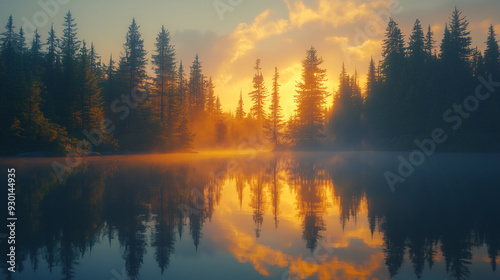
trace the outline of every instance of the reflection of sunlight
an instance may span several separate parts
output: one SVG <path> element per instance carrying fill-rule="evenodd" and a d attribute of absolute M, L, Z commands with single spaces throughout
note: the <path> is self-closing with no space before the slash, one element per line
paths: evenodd
<path fill-rule="evenodd" d="M 280 223 L 277 230 L 269 230 L 273 228 L 265 226 L 273 223 L 273 212 L 271 203 L 270 184 L 265 182 L 265 211 L 263 220 L 262 235 L 260 239 L 253 236 L 252 205 L 252 189 L 248 184 L 243 190 L 243 199 L 240 210 L 236 179 L 227 177 L 224 181 L 224 194 L 217 209 L 217 215 L 212 222 L 217 231 L 213 238 L 215 243 L 220 247 L 228 251 L 241 263 L 250 263 L 259 274 L 266 276 L 270 275 L 269 268 L 274 266 L 284 269 L 289 268 L 289 278 L 304 279 L 315 275 L 320 279 L 370 279 L 374 272 L 379 269 L 384 262 L 384 252 L 366 251 L 370 248 L 381 248 L 384 243 L 381 233 L 376 232 L 372 235 L 366 218 L 368 211 L 366 197 L 362 198 L 357 215 L 357 222 L 353 219 L 347 222 L 343 230 L 339 221 L 341 216 L 340 201 L 334 197 L 334 187 L 329 180 L 317 186 L 326 195 L 323 199 L 326 210 L 322 215 L 326 222 L 327 230 L 322 233 L 323 240 L 318 248 L 325 246 L 324 241 L 333 240 L 331 244 L 325 245 L 334 249 L 333 255 L 323 256 L 328 253 L 322 248 L 319 252 L 319 262 L 310 256 L 310 252 L 303 247 L 298 246 L 297 241 L 301 239 L 304 218 L 298 206 L 301 198 L 286 172 L 278 172 L 282 178 L 279 211 L 279 217 Z M 363 262 L 337 255 L 341 249 L 349 249 L 353 239 L 362 241 L 365 247 L 361 248 L 363 254 L 370 254 Z M 298 254 L 289 254 L 298 248 L 305 250 Z M 249 184 L 255 184 L 254 178 L 247 178 Z M 358 247 L 352 250 L 360 250 Z"/>

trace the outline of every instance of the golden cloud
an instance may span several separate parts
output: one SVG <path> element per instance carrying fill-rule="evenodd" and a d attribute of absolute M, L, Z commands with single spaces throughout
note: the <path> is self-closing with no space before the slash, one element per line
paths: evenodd
<path fill-rule="evenodd" d="M 289 27 L 289 22 L 285 19 L 280 19 L 273 21 L 268 21 L 270 10 L 268 9 L 257 16 L 252 24 L 240 23 L 230 36 L 235 45 L 231 62 L 233 62 L 246 53 L 255 47 L 255 43 L 259 41 L 267 38 L 273 35 L 278 35 L 287 31 Z"/>

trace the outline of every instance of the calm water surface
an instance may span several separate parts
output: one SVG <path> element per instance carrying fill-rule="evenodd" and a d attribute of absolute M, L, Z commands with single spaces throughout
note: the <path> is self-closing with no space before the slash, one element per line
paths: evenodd
<path fill-rule="evenodd" d="M 397 173 L 399 153 L 360 153 L 272 154 L 204 153 L 200 154 L 105 157 L 87 158 L 60 182 L 50 166 L 55 159 L 0 159 L 3 175 L 7 178 L 6 168 L 15 167 L 18 175 L 16 244 L 17 270 L 16 274 L 6 273 L 6 239 L 1 239 L 1 264 L 4 276 L 10 279 L 313 279 L 500 279 L 496 266 L 500 250 L 500 155 L 476 154 L 436 154 L 430 158 L 392 192 L 384 177 L 385 170 Z M 5 221 L 6 211 L 2 210 L 1 220 Z"/>

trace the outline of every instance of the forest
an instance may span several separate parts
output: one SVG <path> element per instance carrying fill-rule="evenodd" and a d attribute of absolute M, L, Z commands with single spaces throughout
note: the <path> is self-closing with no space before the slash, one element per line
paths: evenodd
<path fill-rule="evenodd" d="M 302 65 L 301 80 L 297 82 L 295 96 L 296 109 L 294 115 L 285 120 L 280 102 L 280 71 L 276 67 L 273 77 L 263 77 L 260 59 L 255 61 L 252 93 L 239 92 L 240 100 L 234 111 L 223 111 L 221 102 L 211 77 L 203 72 L 202 59 L 197 54 L 189 67 L 179 60 L 169 32 L 163 25 L 155 39 L 155 49 L 151 55 L 146 52 L 139 24 L 133 18 L 126 35 L 122 55 L 118 58 L 101 59 L 96 46 L 78 38 L 78 26 L 70 11 L 65 15 L 62 35 L 55 34 L 53 26 L 45 39 L 36 31 L 31 42 L 26 42 L 24 30 L 15 28 L 13 16 L 9 17 L 1 37 L 0 56 L 0 156 L 40 151 L 47 155 L 63 155 L 72 152 L 84 155 L 92 151 L 102 153 L 192 152 L 198 149 L 227 149 L 237 147 L 246 138 L 262 135 L 268 140 L 269 150 L 412 150 L 418 148 L 418 143 L 432 137 L 436 128 L 442 128 L 447 139 L 437 148 L 441 151 L 500 151 L 500 98 L 494 94 L 500 72 L 500 51 L 493 24 L 489 28 L 484 51 L 473 45 L 467 18 L 456 7 L 449 17 L 439 44 L 430 26 L 426 27 L 417 19 L 408 40 L 393 18 L 388 22 L 383 43 L 381 61 L 370 60 L 366 84 L 361 85 L 357 73 L 349 74 L 343 65 L 339 67 L 339 87 L 332 92 L 324 85 L 327 81 L 322 57 L 313 46 L 307 50 Z M 250 111 L 246 112 L 242 95 L 247 93 L 251 101 Z M 266 79 L 273 82 L 269 91 L 265 85 Z M 154 75 L 148 75 L 148 67 L 152 67 Z"/>

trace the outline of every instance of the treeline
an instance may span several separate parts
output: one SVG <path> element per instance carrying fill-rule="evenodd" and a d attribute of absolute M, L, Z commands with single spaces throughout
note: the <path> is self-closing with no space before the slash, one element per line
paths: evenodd
<path fill-rule="evenodd" d="M 149 58 L 137 23 L 133 20 L 126 35 L 123 54 L 116 63 L 111 56 L 108 64 L 102 63 L 94 45 L 78 40 L 76 22 L 69 11 L 65 17 L 63 35 L 59 38 L 52 27 L 44 44 L 36 31 L 31 42 L 27 44 L 22 27 L 16 32 L 11 15 L 1 39 L 0 66 L 0 105 L 2 154 L 41 150 L 62 154 L 72 150 L 83 152 L 90 148 L 96 151 L 147 151 L 162 152 L 219 147 L 236 147 L 262 131 L 274 148 L 319 149 L 415 149 L 415 140 L 431 138 L 435 128 L 444 129 L 446 140 L 443 150 L 485 150 L 498 149 L 500 125 L 500 99 L 494 94 L 496 77 L 500 77 L 500 52 L 494 29 L 491 25 L 484 53 L 473 47 L 467 20 L 456 7 L 446 25 L 439 47 L 430 26 L 425 30 L 417 19 L 407 44 L 398 23 L 391 19 L 387 26 L 381 62 L 370 61 L 366 86 L 360 86 L 358 74 L 349 75 L 343 65 L 332 105 L 327 100 L 331 94 L 326 87 L 326 70 L 321 67 L 323 60 L 311 46 L 302 63 L 302 74 L 295 93 L 296 111 L 288 120 L 284 119 L 280 102 L 279 72 L 276 67 L 270 92 L 266 89 L 260 59 L 256 61 L 252 92 L 248 93 L 252 103 L 249 113 L 245 112 L 242 91 L 235 113 L 224 112 L 211 78 L 203 74 L 201 59 L 196 56 L 188 72 L 177 58 L 168 30 L 163 27 L 156 37 L 155 49 L 150 58 L 155 77 L 149 77 L 146 72 Z"/>
<path fill-rule="evenodd" d="M 253 105 L 250 117 L 263 119 L 268 136 L 278 146 L 282 144 L 299 149 L 393 149 L 411 150 L 419 147 L 417 143 L 426 143 L 435 136 L 436 128 L 440 135 L 440 147 L 441 151 L 475 151 L 500 150 L 500 98 L 494 94 L 500 75 L 500 57 L 499 46 L 493 26 L 489 27 L 485 51 L 481 52 L 477 47 L 473 47 L 467 20 L 456 7 L 446 24 L 443 37 L 439 46 L 430 25 L 425 29 L 417 18 L 407 44 L 401 29 L 393 19 L 389 20 L 382 48 L 382 60 L 376 63 L 371 59 L 364 90 L 357 74 L 349 75 L 343 65 L 339 78 L 339 87 L 334 94 L 334 104 L 328 104 L 327 99 L 330 95 L 325 86 L 326 70 L 320 67 L 323 61 L 312 46 L 302 64 L 302 75 L 297 84 L 295 99 L 297 107 L 293 116 L 285 122 L 280 113 L 277 69 L 273 81 L 273 91 L 269 117 L 265 115 L 263 101 L 266 97 L 265 89 L 261 84 L 260 60 L 257 60 L 254 90 L 251 94 Z M 427 143 L 429 151 L 432 145 Z"/>
<path fill-rule="evenodd" d="M 2 154 L 12 154 L 31 151 L 42 151 L 49 154 L 62 154 L 73 152 L 84 154 L 89 150 L 100 151 L 146 151 L 163 152 L 183 150 L 188 151 L 193 148 L 194 135 L 192 131 L 192 123 L 208 119 L 223 120 L 220 99 L 214 95 L 212 80 L 203 74 L 201 63 L 197 55 L 187 74 L 181 60 L 178 64 L 168 30 L 163 27 L 156 37 L 155 49 L 150 60 L 154 73 L 154 77 L 147 76 L 148 57 L 138 25 L 133 19 L 126 35 L 123 53 L 116 63 L 111 56 L 108 64 L 103 63 L 94 46 L 78 39 L 78 28 L 72 15 L 69 11 L 64 18 L 62 37 L 58 37 L 52 27 L 44 43 L 36 30 L 32 41 L 27 44 L 23 28 L 17 31 L 11 15 L 1 39 L 0 64 L 0 105 Z M 224 127 L 213 125 L 212 134 Z"/>

